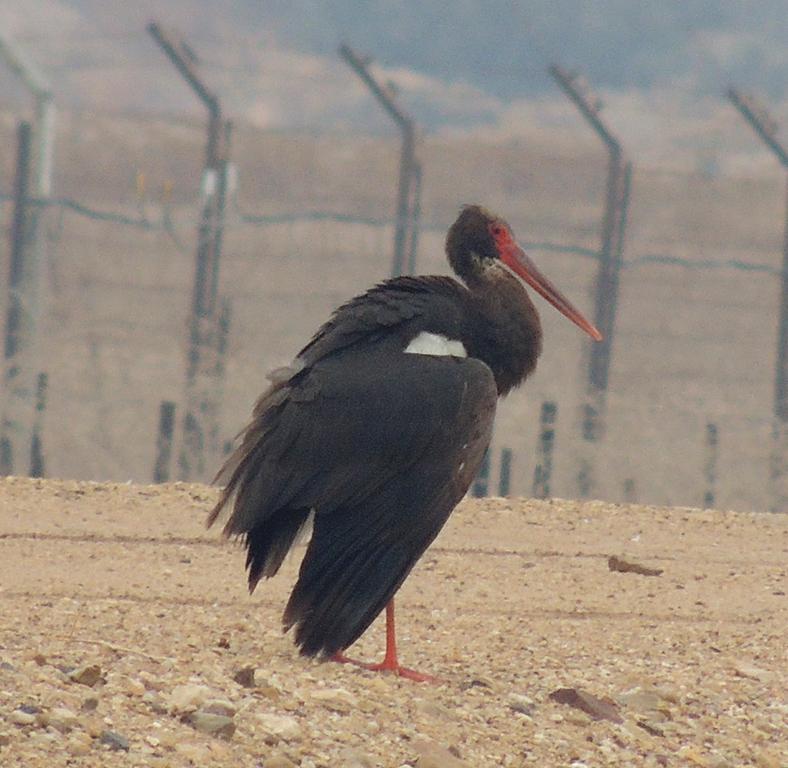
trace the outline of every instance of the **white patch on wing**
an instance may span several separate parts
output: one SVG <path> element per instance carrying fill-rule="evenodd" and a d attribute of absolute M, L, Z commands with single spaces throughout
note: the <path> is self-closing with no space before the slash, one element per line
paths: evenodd
<path fill-rule="evenodd" d="M 451 340 L 442 335 L 423 331 L 413 338 L 404 351 L 405 353 L 416 354 L 442 356 L 467 357 L 467 352 L 461 341 L 457 340 Z"/>

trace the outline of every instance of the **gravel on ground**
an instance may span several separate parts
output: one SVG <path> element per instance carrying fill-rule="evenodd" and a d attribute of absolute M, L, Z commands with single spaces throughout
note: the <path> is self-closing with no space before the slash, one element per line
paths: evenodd
<path fill-rule="evenodd" d="M 242 548 L 203 526 L 217 490 L 206 486 L 179 483 L 159 486 L 7 478 L 0 480 L 0 761 L 2 768 L 76 766 L 307 768 L 476 768 L 488 766 L 680 766 L 781 768 L 788 765 L 788 516 L 557 500 L 490 499 L 465 501 L 397 595 L 401 662 L 442 678 L 439 684 L 417 683 L 348 666 L 302 658 L 280 628 L 281 612 L 296 575 L 301 550 L 250 597 L 245 588 Z M 352 655 L 373 660 L 383 651 L 380 619 L 352 650 Z"/>

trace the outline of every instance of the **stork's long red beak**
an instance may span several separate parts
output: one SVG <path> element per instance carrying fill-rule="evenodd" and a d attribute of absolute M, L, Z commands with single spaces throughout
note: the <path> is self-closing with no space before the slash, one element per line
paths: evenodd
<path fill-rule="evenodd" d="M 520 246 L 511 237 L 507 237 L 504 242 L 498 242 L 499 251 L 501 259 L 510 269 L 557 309 L 580 328 L 597 341 L 601 341 L 603 337 L 596 327 L 585 318 L 582 314 L 541 272 Z"/>

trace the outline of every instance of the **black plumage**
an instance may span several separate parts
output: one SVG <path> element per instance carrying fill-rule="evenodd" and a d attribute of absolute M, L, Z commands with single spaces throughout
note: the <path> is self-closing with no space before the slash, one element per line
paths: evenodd
<path fill-rule="evenodd" d="M 350 646 L 386 606 L 423 552 L 434 539 L 476 475 L 491 436 L 497 397 L 507 393 L 533 370 L 541 348 L 541 329 L 536 311 L 521 283 L 506 266 L 514 241 L 507 224 L 478 206 L 465 207 L 446 239 L 449 261 L 464 283 L 443 276 L 403 277 L 388 280 L 340 307 L 300 352 L 292 367 L 276 371 L 272 384 L 255 406 L 252 421 L 218 478 L 226 484 L 209 524 L 226 508 L 232 508 L 224 534 L 245 537 L 250 591 L 262 578 L 273 576 L 312 514 L 314 531 L 284 615 L 284 628 L 295 627 L 295 640 L 304 655 L 332 655 Z M 449 342 L 447 354 L 406 354 L 411 342 L 426 333 Z"/>

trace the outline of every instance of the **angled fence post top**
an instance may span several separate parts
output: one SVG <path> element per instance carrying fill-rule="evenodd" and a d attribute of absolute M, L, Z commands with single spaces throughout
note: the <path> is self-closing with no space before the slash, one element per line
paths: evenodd
<path fill-rule="evenodd" d="M 339 53 L 361 78 L 369 88 L 384 108 L 403 130 L 414 130 L 414 119 L 397 103 L 395 91 L 390 84 L 381 84 L 371 73 L 369 69 L 372 59 L 368 57 L 361 56 L 348 45 L 344 43 L 339 47 Z"/>
<path fill-rule="evenodd" d="M 778 159 L 784 168 L 788 169 L 788 151 L 777 138 L 778 128 L 777 122 L 761 104 L 757 103 L 755 97 L 732 86 L 725 91 L 727 97 Z"/>
<path fill-rule="evenodd" d="M 414 119 L 397 103 L 395 90 L 391 83 L 381 84 L 369 69 L 371 58 L 361 56 L 345 43 L 339 47 L 339 54 L 359 76 L 400 129 L 402 136 L 402 144 L 400 160 L 394 245 L 391 274 L 395 277 L 404 273 L 407 264 L 409 272 L 414 273 L 418 236 L 418 222 L 420 217 L 421 175 L 421 167 L 416 157 L 416 129 Z"/>
<path fill-rule="evenodd" d="M 221 160 L 223 155 L 221 103 L 218 97 L 208 86 L 201 77 L 198 71 L 199 58 L 190 46 L 172 31 L 166 29 L 156 21 L 151 21 L 145 28 L 161 48 L 190 87 L 208 110 L 210 120 L 208 141 L 206 153 L 206 165 L 211 168 L 215 168 Z"/>
<path fill-rule="evenodd" d="M 33 149 L 31 187 L 35 196 L 42 199 L 51 196 L 54 141 L 54 130 L 56 114 L 53 91 L 48 79 L 20 46 L 0 32 L 0 57 L 6 65 L 23 83 L 35 100 L 35 112 L 32 123 L 33 141 Z M 38 227 L 37 217 L 33 216 L 31 240 L 34 244 L 33 249 L 35 253 L 39 248 L 37 231 Z M 38 259 L 38 253 L 33 256 Z"/>
<path fill-rule="evenodd" d="M 8 67 L 20 78 L 31 93 L 37 98 L 51 99 L 53 95 L 49 81 L 38 68 L 35 64 L 15 42 L 0 31 L 0 54 Z"/>
<path fill-rule="evenodd" d="M 549 68 L 550 73 L 562 89 L 576 106 L 584 117 L 613 153 L 621 153 L 621 147 L 620 143 L 600 116 L 600 112 L 602 108 L 602 100 L 590 92 L 589 88 L 584 79 L 579 74 L 567 70 L 556 64 L 552 64 Z"/>
<path fill-rule="evenodd" d="M 171 31 L 166 29 L 156 21 L 150 21 L 146 28 L 151 35 L 165 52 L 192 89 L 210 111 L 219 114 L 219 99 L 207 86 L 198 75 L 196 67 L 198 58 L 192 48 L 178 37 Z"/>

